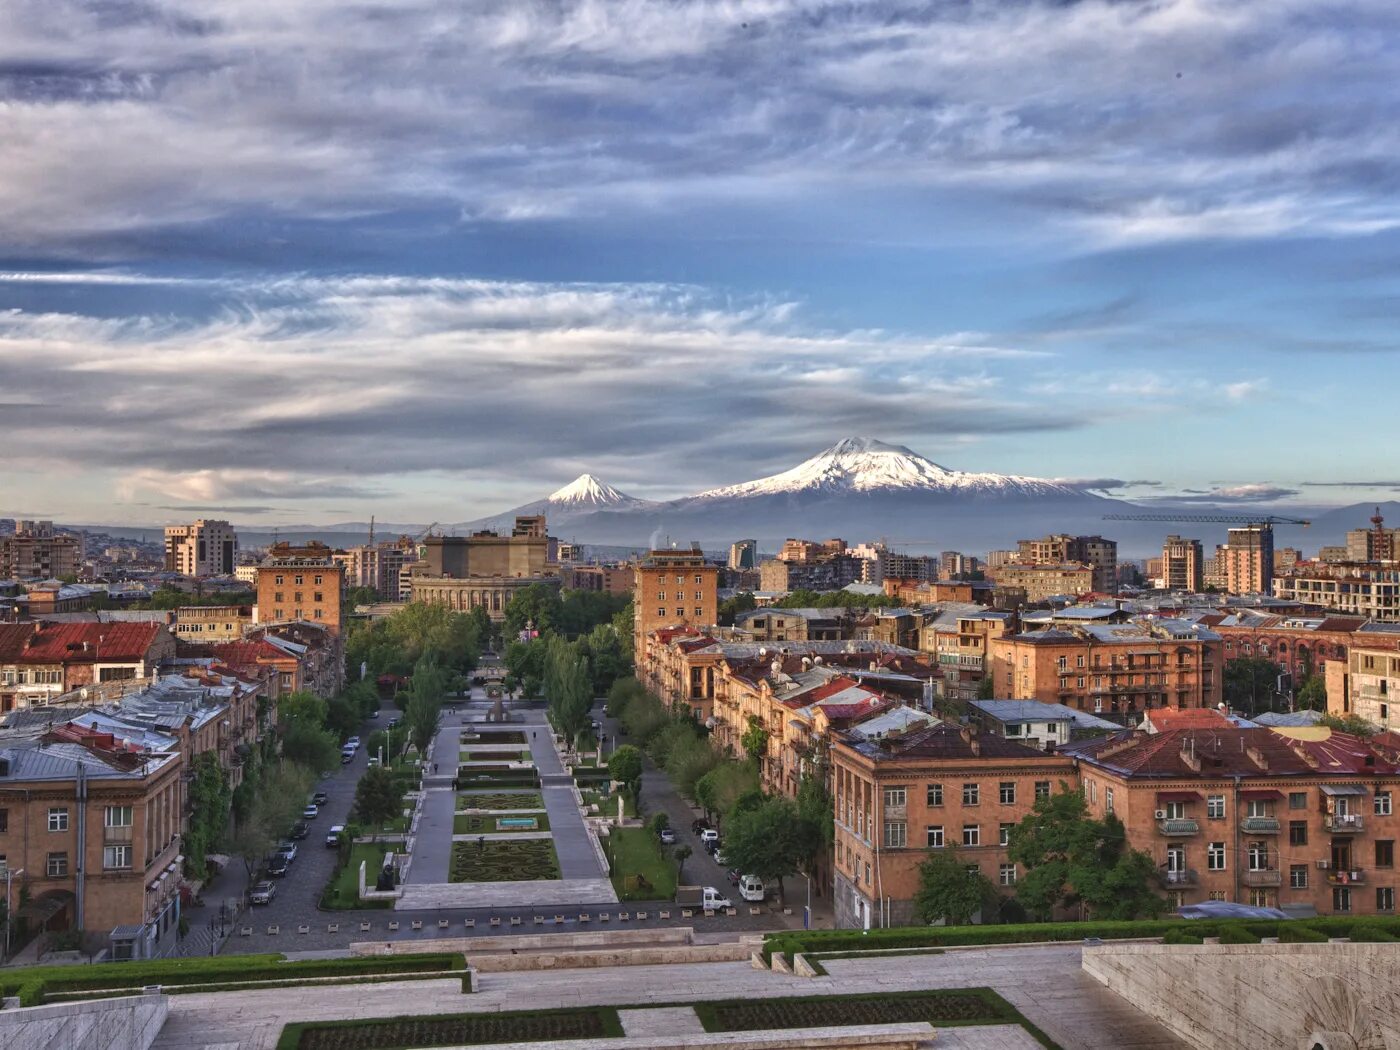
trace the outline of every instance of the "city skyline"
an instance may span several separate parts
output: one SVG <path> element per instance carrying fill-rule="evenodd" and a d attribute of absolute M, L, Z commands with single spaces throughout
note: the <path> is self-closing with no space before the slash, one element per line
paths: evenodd
<path fill-rule="evenodd" d="M 1357 397 L 1400 381 L 1392 332 L 1400 264 L 1394 137 L 1394 11 L 1356 0 L 1324 16 L 1304 4 L 971 4 L 952 10 L 789 2 L 458 7 L 427 0 L 382 11 L 224 4 L 181 17 L 153 6 L 30 5 L 0 16 L 0 128 L 0 413 L 10 425 L 0 482 L 9 514 L 153 525 L 204 513 L 258 523 L 456 517 L 513 507 L 590 472 L 638 498 L 664 499 L 774 473 L 853 433 L 907 445 L 951 468 L 1068 479 L 1122 496 L 1272 509 L 1384 501 L 1400 491 L 1390 457 L 1400 422 L 1370 415 L 1340 468 L 1336 442 L 1292 440 L 1352 418 Z"/>

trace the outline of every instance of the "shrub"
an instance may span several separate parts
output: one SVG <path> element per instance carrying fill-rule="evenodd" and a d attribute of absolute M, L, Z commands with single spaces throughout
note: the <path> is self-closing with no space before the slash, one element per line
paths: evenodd
<path fill-rule="evenodd" d="M 1380 927 L 1369 923 L 1362 923 L 1353 927 L 1350 933 L 1350 940 L 1354 942 L 1379 943 L 1388 943 L 1400 941 L 1395 935 Z"/>
<path fill-rule="evenodd" d="M 1230 926 L 1220 931 L 1220 943 L 1237 945 L 1244 944 L 1260 944 L 1260 937 L 1245 927 L 1239 926 Z"/>
<path fill-rule="evenodd" d="M 1328 935 L 1306 925 L 1289 923 L 1291 924 L 1281 924 L 1279 930 L 1279 939 L 1281 943 L 1325 943 L 1328 939 Z"/>
<path fill-rule="evenodd" d="M 1163 943 L 1172 945 L 1193 944 L 1199 945 L 1203 943 L 1203 938 L 1187 930 L 1170 930 L 1163 937 Z"/>
<path fill-rule="evenodd" d="M 19 1006 L 26 1007 L 42 1005 L 45 1000 L 46 985 L 43 979 L 37 978 L 28 981 L 18 987 Z"/>
<path fill-rule="evenodd" d="M 469 994 L 473 992 L 472 972 L 468 969 L 463 971 L 461 977 L 461 989 L 464 994 Z"/>

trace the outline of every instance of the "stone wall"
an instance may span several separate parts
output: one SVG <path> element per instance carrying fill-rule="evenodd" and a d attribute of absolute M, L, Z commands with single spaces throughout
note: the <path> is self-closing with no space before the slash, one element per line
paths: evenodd
<path fill-rule="evenodd" d="M 1083 949 L 1083 969 L 1138 1009 L 1155 1018 L 1190 1045 L 1201 1050 L 1276 1048 L 1280 1050 L 1389 1050 L 1400 1047 L 1400 944 L 1332 943 L 1320 944 L 1208 945 L 1108 944 Z"/>
<path fill-rule="evenodd" d="M 11 1050 L 148 1050 L 164 1023 L 168 1010 L 168 997 L 163 994 L 55 1004 L 19 1009 L 7 1007 L 0 1012 L 0 1045 Z"/>

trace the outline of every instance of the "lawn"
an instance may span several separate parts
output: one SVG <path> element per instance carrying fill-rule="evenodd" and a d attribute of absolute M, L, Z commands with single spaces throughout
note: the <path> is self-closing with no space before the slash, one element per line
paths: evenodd
<path fill-rule="evenodd" d="M 276 1050 L 398 1050 L 405 1047 L 437 1047 L 495 1043 L 519 1043 L 623 1036 L 623 1031 L 616 1009 L 609 1007 L 577 1007 L 560 1009 L 501 1012 L 302 1023 L 285 1026 Z"/>
<path fill-rule="evenodd" d="M 514 751 L 486 751 L 471 749 L 462 749 L 460 753 L 460 759 L 465 762 L 484 762 L 493 763 L 523 762 L 532 760 L 530 750 Z"/>
<path fill-rule="evenodd" d="M 544 803 L 541 795 L 536 792 L 485 792 L 469 794 L 458 794 L 457 805 L 458 810 L 466 808 L 496 811 L 529 810 L 544 809 Z"/>
<path fill-rule="evenodd" d="M 536 821 L 538 826 L 531 828 L 513 827 L 500 827 L 496 816 L 484 814 L 474 814 L 458 813 L 454 818 L 453 834 L 475 834 L 523 832 L 536 832 L 549 830 L 549 823 L 547 815 L 543 813 L 533 814 L 521 814 L 519 819 L 528 818 Z M 512 819 L 508 815 L 504 819 Z"/>
<path fill-rule="evenodd" d="M 612 883 L 621 900 L 661 900 L 674 898 L 676 883 L 676 866 L 668 847 L 664 851 L 655 835 L 645 828 L 613 828 L 605 842 L 612 864 Z"/>
<path fill-rule="evenodd" d="M 599 807 L 599 815 L 616 815 L 617 797 L 616 793 L 609 795 L 593 789 L 581 788 L 580 795 L 585 806 L 596 803 Z M 624 814 L 629 817 L 636 816 L 634 802 L 624 791 Z"/>
<path fill-rule="evenodd" d="M 475 842 L 458 842 L 453 844 L 450 868 L 450 882 L 482 882 L 552 880 L 560 878 L 557 857 L 552 839 L 523 839 L 519 840 L 492 840 L 479 845 Z"/>
<path fill-rule="evenodd" d="M 360 902 L 358 898 L 358 873 L 361 861 L 366 862 L 366 887 L 372 890 L 385 853 L 396 850 L 395 844 L 377 843 L 358 843 L 351 846 L 348 862 L 334 873 L 322 896 L 321 907 L 331 909 L 348 909 L 387 906 L 387 902 Z"/>

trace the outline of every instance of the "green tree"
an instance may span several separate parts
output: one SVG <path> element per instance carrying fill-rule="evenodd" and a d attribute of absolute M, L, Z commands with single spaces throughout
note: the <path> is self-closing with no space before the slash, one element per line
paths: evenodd
<path fill-rule="evenodd" d="M 569 590 L 562 593 L 557 618 L 552 628 L 570 638 L 586 635 L 599 626 L 610 625 L 614 616 L 630 603 L 630 597 L 589 590 Z"/>
<path fill-rule="evenodd" d="M 678 845 L 674 848 L 673 853 L 677 863 L 677 874 L 678 882 L 684 882 L 683 866 L 685 861 L 692 855 L 692 847 L 687 844 L 683 843 Z"/>
<path fill-rule="evenodd" d="M 757 790 L 757 774 L 752 764 L 725 760 L 697 780 L 695 790 L 695 800 L 704 810 L 707 817 L 718 817 L 729 812 L 745 794 Z"/>
<path fill-rule="evenodd" d="M 368 769 L 358 782 L 353 809 L 354 820 L 375 830 L 371 833 L 377 836 L 377 831 L 382 825 L 400 815 L 402 808 L 402 793 L 396 785 L 392 772 L 386 766 L 376 766 Z"/>
<path fill-rule="evenodd" d="M 1327 696 L 1325 682 L 1321 675 L 1310 675 L 1304 679 L 1297 693 L 1297 704 L 1300 709 L 1325 711 L 1327 707 Z"/>
<path fill-rule="evenodd" d="M 543 584 L 532 584 L 517 591 L 503 610 L 504 637 L 515 638 L 530 625 L 543 636 L 553 630 L 561 611 L 561 598 L 556 588 Z"/>
<path fill-rule="evenodd" d="M 344 602 L 346 607 L 352 609 L 361 605 L 372 605 L 377 603 L 381 600 L 377 591 L 370 587 L 354 587 L 347 590 Z"/>
<path fill-rule="evenodd" d="M 189 788 L 190 813 L 183 839 L 183 851 L 187 868 L 197 878 L 203 879 L 207 865 L 207 855 L 218 847 L 227 832 L 231 813 L 232 793 L 227 776 L 216 753 L 209 751 L 197 756 L 192 765 L 193 776 Z"/>
<path fill-rule="evenodd" d="M 352 625 L 346 641 L 347 678 L 359 679 L 361 666 L 371 680 L 385 674 L 408 675 L 421 657 L 427 653 L 433 653 L 442 667 L 463 674 L 470 672 L 476 665 L 484 639 L 480 632 L 480 620 L 472 615 L 434 604 L 410 603 L 392 615 L 369 623 Z"/>
<path fill-rule="evenodd" d="M 1050 918 L 1056 905 L 1071 906 L 1078 904 L 1095 918 L 1138 918 L 1159 915 L 1166 903 L 1149 887 L 1157 869 L 1150 856 L 1128 848 L 1122 823 L 1112 814 L 1103 820 L 1090 819 L 1082 792 L 1063 791 L 1036 801 L 1033 809 L 1009 834 L 1008 859 L 1025 867 L 1027 875 L 1019 882 L 1017 896 L 1029 911 L 1042 919 Z"/>
<path fill-rule="evenodd" d="M 728 862 L 744 874 L 753 874 L 765 880 L 777 880 L 780 902 L 785 903 L 784 877 L 796 873 L 805 859 L 807 844 L 804 839 L 796 806 L 790 799 L 774 796 L 763 798 L 755 805 L 745 808 L 741 802 L 732 809 L 725 823 L 724 851 Z"/>
<path fill-rule="evenodd" d="M 508 642 L 502 660 L 510 675 L 523 686 L 527 696 L 537 696 L 544 687 L 545 663 L 548 646 L 547 640 L 537 640 L 529 642 L 516 641 Z"/>
<path fill-rule="evenodd" d="M 419 658 L 410 681 L 407 701 L 404 706 L 404 724 L 408 727 L 409 738 L 421 754 L 426 751 L 440 723 L 444 692 L 447 684 L 447 674 L 439 664 L 436 653 L 428 650 Z"/>
<path fill-rule="evenodd" d="M 617 747 L 608 758 L 607 766 L 611 779 L 621 784 L 630 794 L 635 804 L 638 800 L 643 764 L 642 752 L 635 746 L 629 744 Z"/>
<path fill-rule="evenodd" d="M 834 801 L 826 785 L 825 764 L 819 763 L 805 773 L 799 782 L 796 803 L 806 850 L 802 869 L 810 876 L 814 874 L 820 857 L 829 856 L 834 840 Z"/>
<path fill-rule="evenodd" d="M 300 814 L 316 777 L 308 770 L 290 762 L 264 771 L 259 779 L 254 799 L 246 816 L 237 823 L 230 839 L 230 852 L 242 859 L 250 880 L 279 839 L 286 835 Z"/>
<path fill-rule="evenodd" d="M 1374 725 L 1355 713 L 1349 713 L 1340 715 L 1326 714 L 1320 719 L 1318 724 L 1332 729 L 1339 732 L 1347 733 L 1366 738 L 1373 736 L 1378 732 L 1378 728 Z"/>
<path fill-rule="evenodd" d="M 770 736 L 768 731 L 757 716 L 751 714 L 748 719 L 748 725 L 741 737 L 741 744 L 746 754 L 756 762 L 767 752 Z"/>
<path fill-rule="evenodd" d="M 723 626 L 733 626 L 738 615 L 756 609 L 757 605 L 754 595 L 750 592 L 742 592 L 719 603 L 717 612 L 719 624 Z"/>
<path fill-rule="evenodd" d="M 552 721 L 559 732 L 576 742 L 579 734 L 588 727 L 593 699 L 592 682 L 586 661 L 575 644 L 556 636 L 547 640 L 544 665 L 544 688 Z"/>
<path fill-rule="evenodd" d="M 1227 662 L 1224 669 L 1223 688 L 1225 701 L 1231 709 L 1245 711 L 1252 714 L 1273 709 L 1279 677 L 1283 669 L 1276 663 L 1263 657 L 1240 657 Z"/>
<path fill-rule="evenodd" d="M 340 741 L 354 734 L 359 727 L 363 716 L 358 706 L 344 696 L 331 698 L 327 703 L 326 726 Z"/>
<path fill-rule="evenodd" d="M 977 693 L 978 699 L 986 700 L 995 698 L 995 685 L 994 678 L 990 671 L 986 671 L 978 684 L 978 688 Z"/>
<path fill-rule="evenodd" d="M 933 850 L 919 866 L 919 886 L 914 899 L 916 911 L 924 924 L 945 923 L 949 925 L 965 925 L 994 898 L 995 892 L 990 880 L 980 873 L 976 865 L 968 865 L 959 859 L 953 848 Z"/>
<path fill-rule="evenodd" d="M 305 690 L 297 690 L 278 699 L 278 715 L 280 723 L 285 726 L 293 722 L 301 722 L 317 728 L 325 727 L 327 715 L 327 701 L 311 691 Z"/>
<path fill-rule="evenodd" d="M 623 657 L 630 666 L 635 661 L 634 642 L 635 620 L 635 610 L 634 603 L 630 601 L 613 617 L 612 624 L 618 636 Z"/>
<path fill-rule="evenodd" d="M 302 719 L 291 721 L 282 731 L 282 754 L 287 759 L 314 771 L 323 771 L 335 768 L 339 762 L 339 738 L 331 732 Z"/>

